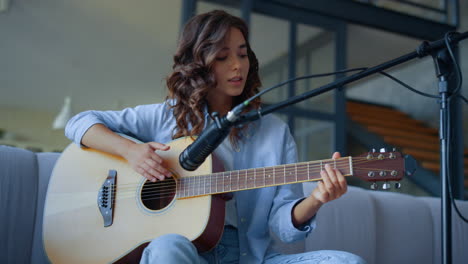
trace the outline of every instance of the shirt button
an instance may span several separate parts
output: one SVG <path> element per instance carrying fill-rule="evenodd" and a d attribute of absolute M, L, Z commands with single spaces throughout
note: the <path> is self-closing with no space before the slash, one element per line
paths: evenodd
<path fill-rule="evenodd" d="M 245 252 L 240 255 L 245 256 L 248 254 L 246 253 Z"/>
<path fill-rule="evenodd" d="M 246 218 L 241 218 L 241 222 L 243 223 L 246 222 Z"/>

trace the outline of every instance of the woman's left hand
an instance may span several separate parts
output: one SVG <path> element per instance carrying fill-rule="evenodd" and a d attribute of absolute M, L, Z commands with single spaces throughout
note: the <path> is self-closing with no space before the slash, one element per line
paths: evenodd
<path fill-rule="evenodd" d="M 292 219 L 294 226 L 299 227 L 315 215 L 323 204 L 341 197 L 347 190 L 347 183 L 344 177 L 339 170 L 333 168 L 327 164 L 321 173 L 322 181 L 319 181 L 317 187 L 312 192 L 310 196 L 303 200 L 294 207 L 292 214 Z M 337 159 L 341 157 L 339 153 L 335 152 L 332 157 L 333 159 Z"/>
<path fill-rule="evenodd" d="M 329 164 L 325 164 L 325 169 L 321 171 L 322 181 L 319 181 L 317 187 L 312 191 L 311 196 L 323 204 L 336 199 L 342 196 L 347 190 L 347 184 L 346 180 L 342 174 L 338 169 L 332 168 Z M 332 159 L 337 159 L 341 157 L 340 153 L 336 152 L 332 155 Z"/>

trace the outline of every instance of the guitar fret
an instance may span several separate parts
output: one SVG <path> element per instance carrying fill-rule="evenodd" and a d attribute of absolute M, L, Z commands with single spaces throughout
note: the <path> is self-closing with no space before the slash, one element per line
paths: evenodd
<path fill-rule="evenodd" d="M 237 186 L 236 184 L 237 190 L 241 189 L 239 187 L 240 180 L 239 179 L 239 171 L 237 171 Z"/>
<path fill-rule="evenodd" d="M 256 168 L 255 171 L 255 187 L 257 188 L 265 186 L 263 184 L 262 176 L 263 168 Z"/>
<path fill-rule="evenodd" d="M 203 194 L 202 189 L 202 182 L 203 178 L 202 177 L 204 176 L 200 176 L 196 178 L 200 178 L 198 180 L 198 195 L 202 195 Z"/>
<path fill-rule="evenodd" d="M 247 170 L 245 170 L 245 188 L 247 189 L 248 188 L 247 185 Z"/>
<path fill-rule="evenodd" d="M 195 176 L 196 186 L 195 184 L 196 188 L 196 194 L 197 196 L 200 195 L 200 178 L 198 175 L 196 178 Z"/>
<path fill-rule="evenodd" d="M 229 192 L 231 190 L 230 183 L 231 183 L 230 174 L 228 177 L 226 174 L 225 178 L 226 189 L 225 191 L 228 191 L 229 188 Z M 229 184 L 226 183 L 227 182 L 229 182 Z M 228 179 L 229 177 L 229 181 Z M 224 174 L 223 175 L 224 177 Z"/>
<path fill-rule="evenodd" d="M 230 187 L 231 192 L 232 190 L 232 174 L 230 171 L 229 175 L 230 185 L 229 184 Z"/>
<path fill-rule="evenodd" d="M 254 187 L 256 187 L 256 169 L 255 168 L 253 169 L 254 173 L 254 177 L 253 184 L 254 182 Z"/>
<path fill-rule="evenodd" d="M 204 177 L 203 182 L 203 190 L 204 190 L 203 194 L 207 194 L 206 186 L 206 182 L 207 176 L 202 176 Z"/>
<path fill-rule="evenodd" d="M 193 195 L 198 196 L 200 193 L 200 188 L 199 184 L 200 186 L 199 179 L 201 177 L 195 176 L 194 175 L 193 180 L 196 183 L 193 186 L 193 191 L 194 189 Z"/>
<path fill-rule="evenodd" d="M 217 183 L 218 181 L 217 180 L 217 176 L 218 175 L 214 174 L 215 182 L 215 193 L 218 193 Z"/>
<path fill-rule="evenodd" d="M 297 178 L 298 180 L 297 173 L 297 164 L 295 164 L 295 170 L 296 182 L 298 181 Z"/>
<path fill-rule="evenodd" d="M 273 167 L 273 185 L 276 185 L 276 178 L 275 167 Z"/>
<path fill-rule="evenodd" d="M 286 183 L 286 165 L 283 165 L 284 169 L 284 173 L 283 177 L 284 181 L 283 183 Z"/>
<path fill-rule="evenodd" d="M 248 171 L 249 178 L 248 181 L 247 185 L 248 183 L 248 187 L 249 189 L 253 188 L 255 183 L 253 177 L 251 175 L 252 171 L 251 169 L 246 171 Z"/>
<path fill-rule="evenodd" d="M 192 188 L 193 190 L 192 181 L 192 177 L 189 177 L 189 185 L 188 196 L 192 196 L 193 193 Z"/>
<path fill-rule="evenodd" d="M 222 187 L 223 185 L 223 192 L 225 192 L 225 180 L 224 171 L 222 174 L 223 183 Z"/>

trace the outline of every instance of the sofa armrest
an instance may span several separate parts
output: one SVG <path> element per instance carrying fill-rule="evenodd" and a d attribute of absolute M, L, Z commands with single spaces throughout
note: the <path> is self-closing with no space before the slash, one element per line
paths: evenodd
<path fill-rule="evenodd" d="M 32 249 L 36 211 L 37 189 L 38 180 L 37 171 L 37 163 L 36 156 L 33 152 L 17 148 L 5 146 L 0 146 L 0 217 L 1 221 L 0 230 L 0 263 L 30 263 Z"/>

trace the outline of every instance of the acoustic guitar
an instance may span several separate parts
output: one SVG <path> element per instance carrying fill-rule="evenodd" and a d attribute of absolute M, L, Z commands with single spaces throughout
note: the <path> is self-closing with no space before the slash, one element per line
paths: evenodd
<path fill-rule="evenodd" d="M 414 170 L 414 161 L 408 156 L 404 157 L 398 152 L 371 152 L 355 157 L 346 157 L 259 168 L 248 169 L 225 172 L 212 172 L 215 165 L 212 155 L 195 171 L 187 171 L 180 167 L 178 160 L 179 155 L 193 140 L 189 137 L 175 140 L 169 143 L 170 150 L 157 152 L 164 160 L 164 166 L 172 172 L 173 176 L 162 181 L 151 182 L 134 171 L 123 158 L 91 149 L 83 149 L 74 144 L 70 144 L 59 158 L 52 173 L 47 192 L 44 211 L 43 234 L 45 249 L 52 263 L 138 263 L 143 250 L 151 240 L 162 235 L 173 233 L 182 235 L 191 240 L 200 252 L 209 250 L 215 246 L 221 237 L 224 225 L 225 199 L 222 194 L 251 189 L 320 180 L 320 172 L 327 163 L 338 169 L 346 176 L 356 176 L 367 181 L 398 181 L 405 175 L 410 175 Z"/>

